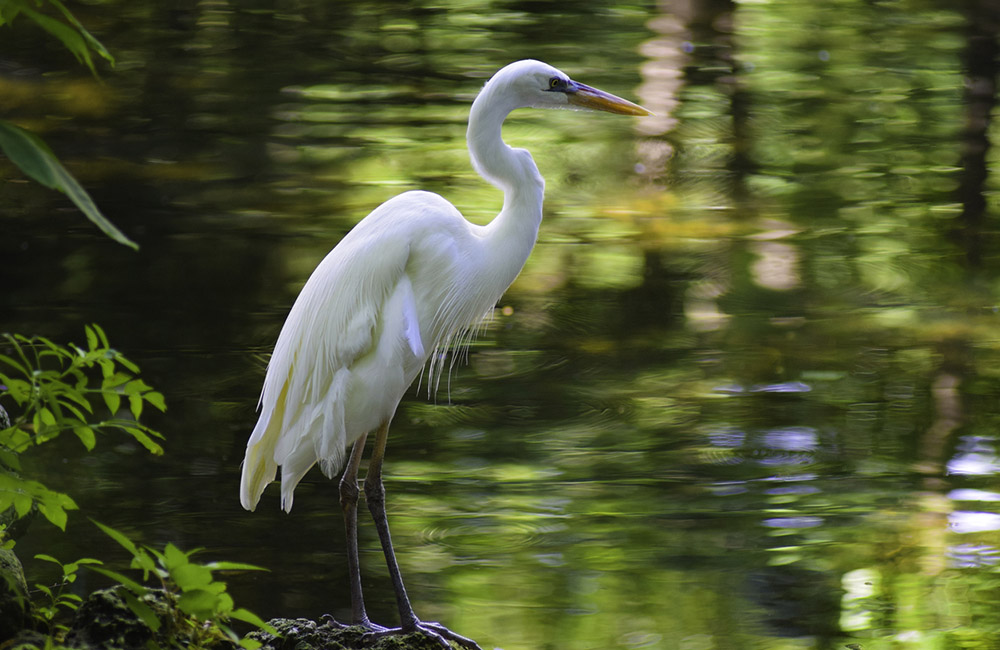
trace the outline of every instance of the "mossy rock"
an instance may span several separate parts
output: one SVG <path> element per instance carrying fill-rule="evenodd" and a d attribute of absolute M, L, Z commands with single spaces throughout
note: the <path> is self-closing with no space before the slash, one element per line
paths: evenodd
<path fill-rule="evenodd" d="M 28 624 L 30 617 L 26 610 L 28 606 L 27 595 L 27 587 L 21 563 L 12 550 L 8 549 L 0 549 L 0 643 L 12 638 Z"/>
<path fill-rule="evenodd" d="M 442 646 L 426 635 L 419 632 L 405 635 L 376 637 L 360 626 L 345 626 L 336 622 L 330 617 L 326 617 L 318 623 L 309 619 L 300 618 L 296 619 L 278 618 L 267 621 L 278 633 L 278 637 L 262 631 L 252 632 L 249 637 L 261 642 L 264 646 L 259 650 L 442 650 Z"/>

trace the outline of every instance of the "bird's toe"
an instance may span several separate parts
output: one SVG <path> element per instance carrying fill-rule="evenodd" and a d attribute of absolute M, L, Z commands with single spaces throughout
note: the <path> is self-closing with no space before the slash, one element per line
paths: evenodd
<path fill-rule="evenodd" d="M 444 643 L 444 647 L 448 648 L 452 647 L 447 640 L 453 641 L 470 650 L 482 650 L 480 646 L 473 640 L 453 632 L 439 623 L 435 622 L 418 622 L 417 628 L 425 634 Z"/>

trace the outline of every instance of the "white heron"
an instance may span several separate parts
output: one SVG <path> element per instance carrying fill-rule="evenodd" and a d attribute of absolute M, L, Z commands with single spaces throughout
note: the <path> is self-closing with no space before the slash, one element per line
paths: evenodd
<path fill-rule="evenodd" d="M 397 634 L 421 630 L 448 648 L 446 637 L 472 649 L 479 646 L 436 623 L 421 622 L 413 612 L 394 555 L 386 517 L 381 473 L 390 422 L 405 391 L 426 366 L 430 380 L 440 375 L 442 354 L 488 314 L 521 270 L 535 243 L 542 216 L 544 181 L 528 151 L 509 147 L 501 138 L 501 126 L 508 114 L 521 107 L 602 111 L 637 116 L 652 114 L 636 104 L 574 81 L 558 69 L 536 60 L 522 60 L 503 67 L 486 83 L 472 105 L 466 136 L 474 169 L 504 194 L 503 210 L 485 227 L 468 222 L 452 204 L 433 192 L 409 191 L 386 201 L 356 225 L 318 265 L 298 295 L 279 334 L 263 383 L 259 419 L 248 441 L 240 488 L 242 506 L 251 511 L 281 467 L 281 507 L 291 511 L 295 486 L 316 463 L 330 479 L 344 466 L 339 497 L 346 525 L 353 623 L 365 626 L 375 634 Z M 375 431 L 375 441 L 364 483 L 367 504 L 374 519 L 394 588 L 401 621 L 400 628 L 385 628 L 369 622 L 362 595 L 357 544 L 358 473 L 368 433 Z"/>

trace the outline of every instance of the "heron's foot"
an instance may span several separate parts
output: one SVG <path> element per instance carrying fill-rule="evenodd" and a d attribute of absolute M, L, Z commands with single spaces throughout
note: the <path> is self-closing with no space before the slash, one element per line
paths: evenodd
<path fill-rule="evenodd" d="M 469 650 L 483 650 L 480 646 L 473 640 L 453 632 L 439 623 L 435 622 L 425 622 L 417 620 L 412 627 L 386 628 L 370 633 L 376 637 L 404 635 L 419 632 L 429 637 L 438 643 L 446 650 L 453 650 L 450 640 Z"/>

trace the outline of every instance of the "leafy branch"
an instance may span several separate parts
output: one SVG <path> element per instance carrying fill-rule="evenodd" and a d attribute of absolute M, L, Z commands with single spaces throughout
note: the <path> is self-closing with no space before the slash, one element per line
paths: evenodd
<path fill-rule="evenodd" d="M 57 619 L 60 613 L 64 610 L 75 612 L 82 601 L 81 597 L 73 593 L 67 593 L 66 589 L 76 581 L 79 569 L 84 565 L 100 565 L 101 561 L 91 558 L 82 558 L 74 562 L 64 564 L 52 556 L 45 554 L 37 554 L 34 558 L 55 564 L 61 569 L 61 575 L 59 583 L 51 587 L 37 583 L 35 587 L 44 595 L 46 602 L 35 607 L 35 617 L 43 622 L 48 628 L 50 636 L 54 633 L 65 633 L 67 626 L 57 623 Z"/>
<path fill-rule="evenodd" d="M 138 545 L 124 534 L 110 527 L 94 521 L 97 526 L 132 555 L 130 568 L 141 570 L 143 583 L 154 577 L 159 580 L 161 587 L 173 606 L 171 610 L 177 613 L 168 623 L 173 629 L 169 631 L 172 637 L 185 640 L 185 645 L 196 648 L 206 647 L 221 634 L 230 641 L 251 649 L 260 645 L 253 640 L 240 638 L 229 626 L 229 620 L 239 620 L 274 634 L 274 630 L 255 614 L 245 609 L 235 607 L 232 597 L 226 592 L 227 584 L 214 578 L 214 571 L 229 571 L 266 570 L 260 567 L 244 563 L 224 562 L 196 563 L 191 559 L 200 549 L 185 552 L 169 542 L 162 552 L 147 546 Z M 127 591 L 122 594 L 130 609 L 154 632 L 159 631 L 164 623 L 144 599 L 151 591 L 142 584 L 120 573 L 92 565 L 91 570 L 100 573 L 124 586 Z"/>
<path fill-rule="evenodd" d="M 166 409 L 163 395 L 137 377 L 138 367 L 119 352 L 111 348 L 103 330 L 95 324 L 86 327 L 86 349 L 73 344 L 63 347 L 42 336 L 27 337 L 17 334 L 4 334 L 3 338 L 10 348 L 10 354 L 0 354 L 0 399 L 8 395 L 19 409 L 0 432 L 0 470 L 7 470 L 0 474 L 0 511 L 13 507 L 18 517 L 26 516 L 34 504 L 51 523 L 62 529 L 66 528 L 66 510 L 77 509 L 70 496 L 50 490 L 38 482 L 22 478 L 14 473 L 21 471 L 20 456 L 29 449 L 53 440 L 66 431 L 71 431 L 89 452 L 95 447 L 98 435 L 114 430 L 127 434 L 153 454 L 162 454 L 162 448 L 154 439 L 162 439 L 162 435 L 138 421 L 147 404 L 161 411 Z M 96 412 L 95 404 L 106 408 L 106 417 L 91 422 Z"/>

